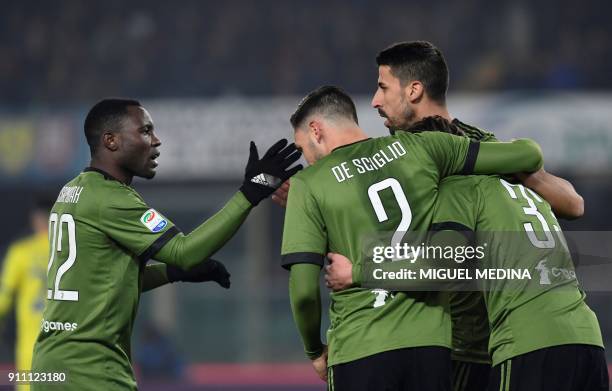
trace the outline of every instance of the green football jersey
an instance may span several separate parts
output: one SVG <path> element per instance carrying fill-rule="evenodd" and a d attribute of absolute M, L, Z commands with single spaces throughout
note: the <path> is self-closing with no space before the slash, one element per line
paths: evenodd
<path fill-rule="evenodd" d="M 558 222 L 548 203 L 531 190 L 521 185 L 511 184 L 497 176 L 446 177 L 441 184 L 434 217 L 434 225 L 443 226 L 450 223 L 475 232 L 477 244 L 487 248 L 486 257 L 480 261 L 479 268 L 483 270 L 510 270 L 527 272 L 531 278 L 480 279 L 488 314 L 490 330 L 489 350 L 494 365 L 516 356 L 547 347 L 569 344 L 586 344 L 604 347 L 596 316 L 585 303 L 585 294 L 580 290 L 571 258 Z"/>
<path fill-rule="evenodd" d="M 450 291 L 449 297 L 452 325 L 452 360 L 481 363 L 491 363 L 488 351 L 489 330 L 487 313 L 482 292 L 478 291 Z M 485 130 L 466 124 L 455 118 L 451 123 L 461 129 L 468 138 L 480 141 L 498 141 L 494 134 Z"/>
<path fill-rule="evenodd" d="M 359 263 L 364 259 L 364 242 L 382 232 L 394 232 L 390 240 L 399 242 L 407 231 L 426 231 L 431 223 L 438 184 L 441 178 L 455 173 L 470 172 L 476 158 L 477 146 L 468 139 L 439 132 L 410 133 L 399 132 L 393 136 L 365 140 L 337 148 L 330 154 L 292 178 L 285 219 L 282 249 L 284 267 L 304 262 L 322 265 L 325 254 L 329 251 L 340 253 Z M 394 292 L 354 288 L 331 294 L 330 327 L 326 335 L 329 346 L 328 365 L 335 365 L 390 350 L 409 347 L 428 346 L 451 347 L 450 321 L 447 295 L 434 292 Z"/>
<path fill-rule="evenodd" d="M 147 259 L 179 232 L 171 222 L 146 204 L 134 189 L 97 170 L 87 169 L 63 187 L 51 212 L 49 229 L 50 255 L 48 266 L 47 299 L 39 336 L 35 346 L 32 370 L 36 372 L 67 372 L 67 383 L 62 386 L 62 390 L 94 390 L 137 389 L 131 365 L 130 339 L 140 295 L 144 265 Z M 33 389 L 44 389 L 45 385 L 33 385 Z"/>

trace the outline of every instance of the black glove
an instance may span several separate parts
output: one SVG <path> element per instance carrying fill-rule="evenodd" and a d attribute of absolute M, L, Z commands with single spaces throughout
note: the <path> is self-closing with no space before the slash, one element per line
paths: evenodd
<path fill-rule="evenodd" d="M 168 279 L 168 281 L 172 283 L 177 281 L 188 282 L 199 282 L 214 281 L 224 288 L 229 289 L 230 285 L 230 274 L 222 263 L 213 259 L 209 259 L 200 263 L 188 270 L 184 270 L 175 266 L 167 265 L 166 271 Z"/>
<path fill-rule="evenodd" d="M 294 143 L 288 145 L 287 139 L 281 139 L 271 147 L 260 160 L 255 143 L 251 141 L 250 146 L 250 153 L 245 172 L 245 179 L 240 189 L 250 203 L 255 207 L 262 200 L 269 196 L 286 180 L 303 168 L 300 164 L 288 170 L 286 169 L 299 159 L 302 154 L 297 149 Z"/>

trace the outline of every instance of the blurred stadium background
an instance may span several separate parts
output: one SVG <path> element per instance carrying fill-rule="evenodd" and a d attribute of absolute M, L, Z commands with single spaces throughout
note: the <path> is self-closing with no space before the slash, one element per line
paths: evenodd
<path fill-rule="evenodd" d="M 381 120 L 368 103 L 376 85 L 377 71 L 374 59 L 378 51 L 397 40 L 429 39 L 443 50 L 451 71 L 449 111 L 465 122 L 495 131 L 500 138 L 533 137 L 543 146 L 547 170 L 570 179 L 585 199 L 586 214 L 581 220 L 562 223 L 567 230 L 612 231 L 612 125 L 612 30 L 610 1 L 489 1 L 482 0 L 410 2 L 395 0 L 365 1 L 177 1 L 1 1 L 0 5 L 0 192 L 4 217 L 0 229 L 0 248 L 2 254 L 11 241 L 28 233 L 27 215 L 32 193 L 58 191 L 62 184 L 88 164 L 88 152 L 82 132 L 83 115 L 98 99 L 108 96 L 138 97 L 151 113 L 163 143 L 158 176 L 153 180 L 134 183 L 147 201 L 187 232 L 218 209 L 239 186 L 250 139 L 262 147 L 281 137 L 292 137 L 288 118 L 302 95 L 322 84 L 339 84 L 357 98 L 361 125 L 373 135 L 386 134 Z M 279 267 L 283 211 L 268 201 L 254 211 L 239 233 L 217 256 L 232 271 L 232 289 L 226 292 L 216 286 L 177 284 L 143 295 L 133 345 L 142 390 L 195 390 L 324 390 L 304 356 L 289 308 L 286 272 Z M 608 347 L 612 339 L 611 293 L 589 291 L 589 304 L 597 312 Z M 5 369 L 13 364 L 14 322 L 8 318 L 0 347 L 0 361 Z"/>

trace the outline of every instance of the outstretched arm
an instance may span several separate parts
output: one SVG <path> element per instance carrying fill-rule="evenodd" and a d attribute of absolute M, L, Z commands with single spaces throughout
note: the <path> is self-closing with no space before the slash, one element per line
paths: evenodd
<path fill-rule="evenodd" d="M 301 155 L 297 150 L 294 144 L 287 145 L 287 139 L 282 139 L 268 149 L 265 155 L 260 159 L 255 143 L 251 142 L 249 159 L 246 167 L 244 181 L 238 193 L 227 203 L 223 209 L 193 231 L 188 235 L 178 234 L 165 244 L 156 254 L 155 259 L 187 270 L 196 265 L 200 260 L 208 258 L 224 245 L 235 233 L 246 218 L 251 208 L 273 193 L 284 182 L 301 169 L 301 165 L 289 168 Z"/>
<path fill-rule="evenodd" d="M 575 219 L 581 217 L 584 213 L 584 200 L 576 191 L 572 184 L 568 181 L 547 172 L 543 168 L 533 173 L 519 173 L 515 175 L 524 185 L 532 189 L 549 202 L 555 214 L 559 217 L 570 219 Z"/>
<path fill-rule="evenodd" d="M 584 202 L 582 198 L 568 181 L 548 173 L 542 168 L 543 162 L 542 152 L 538 144 L 528 139 L 520 139 L 506 143 L 486 142 L 480 143 L 480 149 L 474 167 L 474 174 L 509 174 L 514 173 L 525 185 L 538 193 L 548 201 L 559 216 L 567 218 L 577 218 L 582 216 L 584 212 Z"/>
<path fill-rule="evenodd" d="M 510 174 L 520 172 L 533 172 L 539 170 L 543 164 L 543 157 L 542 152 L 538 144 L 532 140 L 528 139 L 519 139 L 508 142 L 484 142 L 480 143 L 473 171 L 474 174 Z"/>
<path fill-rule="evenodd" d="M 149 257 L 161 262 L 187 270 L 200 263 L 202 259 L 207 259 L 222 247 L 235 233 L 242 224 L 251 210 L 252 206 L 242 193 L 238 191 L 223 208 L 209 219 L 187 235 L 177 234 L 154 254 Z"/>
<path fill-rule="evenodd" d="M 444 174 L 512 174 L 521 172 L 530 173 L 539 170 L 543 164 L 543 159 L 542 152 L 538 144 L 532 140 L 528 139 L 520 139 L 509 142 L 486 142 L 474 143 L 473 147 L 478 149 L 477 153 L 468 152 L 468 157 L 463 169 L 461 172 L 457 171 Z M 287 196 L 289 191 L 290 185 L 288 180 L 279 188 L 275 192 L 271 199 L 280 206 L 285 207 L 287 203 Z M 470 155 L 472 155 L 476 158 L 470 162 Z"/>

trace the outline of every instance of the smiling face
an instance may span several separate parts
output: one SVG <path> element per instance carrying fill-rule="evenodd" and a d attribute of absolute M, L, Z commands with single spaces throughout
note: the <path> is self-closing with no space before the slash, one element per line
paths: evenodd
<path fill-rule="evenodd" d="M 124 119 L 122 129 L 117 135 L 120 147 L 118 150 L 119 154 L 118 161 L 122 169 L 131 175 L 150 179 L 154 177 L 156 173 L 156 168 L 158 164 L 156 160 L 160 154 L 158 149 L 161 144 L 161 142 L 154 133 L 154 124 L 147 110 L 140 106 L 130 106 L 127 110 L 127 114 Z"/>
<path fill-rule="evenodd" d="M 380 116 L 386 118 L 384 125 L 388 128 L 393 130 L 402 129 L 406 129 L 417 120 L 414 110 L 412 109 L 406 92 L 407 88 L 401 84 L 399 78 L 395 77 L 391 72 L 391 68 L 386 65 L 379 66 L 378 87 L 372 100 L 371 105 L 378 110 Z"/>

